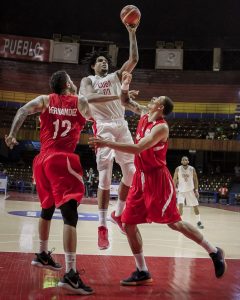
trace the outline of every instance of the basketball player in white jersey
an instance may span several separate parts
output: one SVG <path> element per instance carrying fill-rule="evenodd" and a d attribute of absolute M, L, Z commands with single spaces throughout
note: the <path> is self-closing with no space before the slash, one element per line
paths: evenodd
<path fill-rule="evenodd" d="M 194 167 L 190 166 L 189 163 L 188 157 L 184 156 L 183 156 L 181 160 L 182 165 L 177 167 L 175 171 L 173 179 L 175 186 L 178 191 L 177 197 L 177 201 L 179 208 L 180 215 L 182 216 L 183 212 L 183 207 L 186 200 L 186 205 L 191 206 L 193 207 L 197 220 L 197 226 L 201 229 L 205 228 L 204 227 L 201 221 L 199 209 L 199 204 L 198 200 L 199 196 L 198 187 L 198 181 L 197 174 Z"/>
<path fill-rule="evenodd" d="M 109 248 L 107 221 L 107 212 L 109 204 L 111 180 L 112 176 L 113 158 L 120 165 L 123 176 L 121 180 L 118 192 L 118 198 L 115 211 L 111 212 L 111 220 L 118 225 L 122 233 L 126 233 L 121 222 L 121 215 L 125 205 L 125 201 L 128 193 L 129 188 L 132 182 L 133 175 L 135 171 L 133 155 L 113 150 L 105 147 L 106 148 L 98 148 L 96 154 L 96 161 L 99 174 L 98 197 L 99 220 L 98 235 L 98 246 L 100 250 Z M 120 69 L 112 73 L 109 73 L 109 65 L 111 62 L 108 56 L 105 52 L 95 52 L 89 59 L 89 70 L 92 75 L 82 79 L 79 93 L 86 96 L 95 93 L 107 95 L 120 95 L 121 89 L 121 78 L 124 71 L 132 72 L 138 61 L 138 50 L 136 36 L 136 30 L 138 25 L 131 27 L 126 25 L 129 35 L 129 59 L 124 63 Z M 125 143 L 133 143 L 132 137 L 128 127 L 127 121 L 124 119 L 125 109 L 121 104 L 120 98 L 108 104 L 96 103 L 96 105 L 91 105 L 92 117 L 94 121 L 94 134 L 113 141 Z"/>

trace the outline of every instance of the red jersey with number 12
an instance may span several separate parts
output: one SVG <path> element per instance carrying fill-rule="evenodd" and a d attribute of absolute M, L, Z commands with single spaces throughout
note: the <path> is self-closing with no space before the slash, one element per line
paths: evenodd
<path fill-rule="evenodd" d="M 67 95 L 49 94 L 49 105 L 47 109 L 40 115 L 40 132 L 41 152 L 51 152 L 55 151 L 66 152 L 74 152 L 74 151 L 79 140 L 80 134 L 85 124 L 86 120 L 81 114 L 78 109 L 78 97 L 74 95 Z"/>

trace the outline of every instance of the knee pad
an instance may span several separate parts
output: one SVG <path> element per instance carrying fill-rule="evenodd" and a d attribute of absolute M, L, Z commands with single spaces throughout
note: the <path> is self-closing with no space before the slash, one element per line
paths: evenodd
<path fill-rule="evenodd" d="M 131 186 L 133 177 L 134 174 L 136 169 L 135 168 L 135 167 L 133 163 L 129 163 L 121 165 L 121 169 L 123 176 L 121 181 L 127 186 Z"/>
<path fill-rule="evenodd" d="M 68 226 L 76 227 L 78 220 L 77 203 L 77 201 L 73 200 L 69 200 L 68 202 L 63 204 L 60 208 L 63 219 L 65 225 L 70 225 Z"/>
<path fill-rule="evenodd" d="M 112 163 L 108 165 L 109 166 L 103 169 L 104 170 L 99 171 L 99 183 L 98 187 L 103 190 L 109 190 L 110 188 L 112 176 Z"/>
<path fill-rule="evenodd" d="M 52 218 L 53 214 L 55 210 L 55 206 L 53 204 L 53 206 L 47 209 L 42 208 L 41 215 L 41 217 L 42 219 L 50 221 Z"/>

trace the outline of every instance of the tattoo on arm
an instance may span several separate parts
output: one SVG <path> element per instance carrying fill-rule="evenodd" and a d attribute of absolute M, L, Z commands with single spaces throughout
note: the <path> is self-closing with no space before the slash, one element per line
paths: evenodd
<path fill-rule="evenodd" d="M 80 112 L 84 118 L 89 119 L 91 115 L 90 110 L 90 109 L 87 99 L 83 96 L 79 96 L 78 107 L 78 108 Z"/>
<path fill-rule="evenodd" d="M 137 114 L 142 115 L 147 113 L 148 111 L 147 107 L 142 105 L 141 105 L 135 101 L 134 101 L 131 99 L 130 98 L 128 103 L 126 103 L 126 109 L 128 109 L 136 113 Z"/>
<path fill-rule="evenodd" d="M 44 100 L 43 96 L 40 96 L 36 98 L 27 103 L 22 107 L 18 110 L 15 116 L 11 127 L 10 134 L 11 135 L 15 137 L 16 137 L 17 133 L 21 127 L 28 115 L 37 113 L 42 111 L 44 106 Z"/>

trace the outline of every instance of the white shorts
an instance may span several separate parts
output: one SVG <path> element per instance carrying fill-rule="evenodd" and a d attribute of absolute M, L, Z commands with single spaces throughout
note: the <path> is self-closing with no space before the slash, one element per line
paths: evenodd
<path fill-rule="evenodd" d="M 105 138 L 111 141 L 133 144 L 133 140 L 130 132 L 128 128 L 128 124 L 126 120 L 122 119 L 115 120 L 111 120 L 102 122 L 101 120 L 96 123 L 96 130 L 95 135 Z M 107 147 L 97 148 L 96 159 L 98 171 L 105 169 L 105 167 L 109 165 L 109 162 L 112 162 L 115 157 L 115 160 L 120 166 L 124 164 L 130 163 L 134 163 L 134 155 L 132 154 L 122 152 L 111 149 Z"/>
<path fill-rule="evenodd" d="M 194 191 L 189 191 L 187 192 L 178 192 L 177 197 L 177 203 L 180 204 L 184 204 L 186 199 L 186 205 L 189 206 L 195 206 L 199 205 L 199 203 L 197 197 L 195 195 Z"/>

